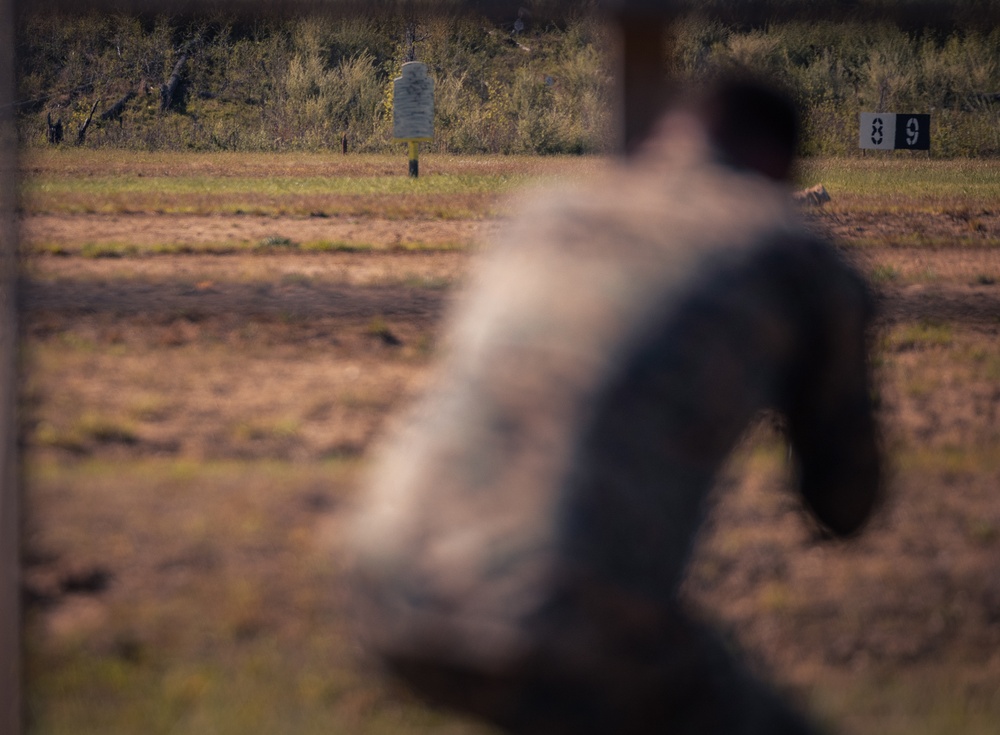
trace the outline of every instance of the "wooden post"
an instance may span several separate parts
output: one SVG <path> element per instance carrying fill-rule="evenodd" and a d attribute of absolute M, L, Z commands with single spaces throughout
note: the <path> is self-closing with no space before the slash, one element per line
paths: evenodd
<path fill-rule="evenodd" d="M 21 695 L 20 520 L 21 513 L 16 446 L 17 429 L 15 415 L 18 333 L 17 302 L 17 229 L 15 225 L 16 151 L 16 136 L 14 124 L 14 0 L 0 0 L 0 732 L 11 735 L 20 734 L 22 725 Z"/>
<path fill-rule="evenodd" d="M 663 13 L 648 9 L 633 10 L 626 7 L 616 13 L 613 19 L 619 30 L 619 111 L 620 149 L 627 155 L 633 154 L 652 131 L 655 124 L 665 108 L 668 94 L 668 68 L 667 35 L 669 20 Z"/>
<path fill-rule="evenodd" d="M 408 140 L 409 162 L 409 176 L 416 179 L 419 175 L 419 166 L 418 162 L 419 152 L 419 140 Z"/>

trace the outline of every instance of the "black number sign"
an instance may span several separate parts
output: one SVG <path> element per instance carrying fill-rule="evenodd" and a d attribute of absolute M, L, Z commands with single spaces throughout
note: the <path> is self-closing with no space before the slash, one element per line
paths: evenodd
<path fill-rule="evenodd" d="M 894 145 L 895 149 L 924 150 L 930 150 L 930 114 L 897 114 Z"/>

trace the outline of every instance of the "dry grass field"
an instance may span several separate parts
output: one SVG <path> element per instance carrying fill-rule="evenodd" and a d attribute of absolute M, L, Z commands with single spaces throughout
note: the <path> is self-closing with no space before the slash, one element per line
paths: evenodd
<path fill-rule="evenodd" d="M 441 316 L 482 241 L 517 207 L 507 195 L 537 180 L 587 177 L 603 164 L 599 159 L 426 157 L 418 183 L 405 178 L 405 158 L 349 156 L 123 155 L 65 150 L 26 155 L 21 199 L 23 314 L 22 453 L 27 512 L 23 533 L 29 733 L 341 733 L 470 735 L 487 731 L 390 690 L 360 662 L 345 616 L 337 538 L 372 442 L 391 416 L 419 390 L 437 349 Z M 994 163 L 872 158 L 811 163 L 802 183 L 824 182 L 834 200 L 807 217 L 836 236 L 879 291 L 881 312 L 873 343 L 892 497 L 867 533 L 850 544 L 817 541 L 788 490 L 783 447 L 764 426 L 750 433 L 725 472 L 685 590 L 689 602 L 718 623 L 752 661 L 837 730 L 861 735 L 995 733 L 1000 725 L 1000 340 L 1000 182 Z"/>

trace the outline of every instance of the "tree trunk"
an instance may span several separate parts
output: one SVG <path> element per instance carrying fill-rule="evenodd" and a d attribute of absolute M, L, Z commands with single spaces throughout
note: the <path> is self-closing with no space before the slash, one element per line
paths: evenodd
<path fill-rule="evenodd" d="M 85 136 L 97 107 L 100 103 L 101 99 L 97 99 L 94 103 L 85 121 L 77 133 L 76 145 L 82 145 L 85 141 Z"/>
<path fill-rule="evenodd" d="M 57 145 L 62 142 L 64 131 L 61 119 L 57 120 L 53 123 L 51 113 L 47 113 L 47 138 L 50 145 Z"/>
<path fill-rule="evenodd" d="M 161 85 L 160 91 L 161 95 L 161 111 L 166 111 L 175 108 L 180 100 L 180 96 L 177 93 L 182 80 L 183 68 L 189 57 L 189 53 L 184 50 L 174 67 L 171 76 L 165 84 Z"/>
<path fill-rule="evenodd" d="M 416 60 L 416 52 L 415 48 L 416 38 L 416 21 L 412 17 L 407 19 L 404 34 L 404 62 L 411 62 Z"/>
<path fill-rule="evenodd" d="M 130 90 L 120 99 L 100 116 L 100 120 L 104 121 L 113 120 L 118 120 L 121 125 L 122 117 L 126 104 L 137 96 L 136 90 Z"/>

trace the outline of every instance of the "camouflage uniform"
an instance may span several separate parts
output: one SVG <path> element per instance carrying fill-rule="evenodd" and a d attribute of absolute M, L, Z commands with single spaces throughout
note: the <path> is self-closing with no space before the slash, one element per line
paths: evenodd
<path fill-rule="evenodd" d="M 445 359 L 428 393 L 384 452 L 356 528 L 357 589 L 364 636 L 384 662 L 430 698 L 477 714 L 518 733 L 809 732 L 807 726 L 740 667 L 706 629 L 686 616 L 675 598 L 715 473 L 756 413 L 772 406 L 788 414 L 792 439 L 802 460 L 801 487 L 808 505 L 834 533 L 850 533 L 862 523 L 874 501 L 877 464 L 865 361 L 865 329 L 870 309 L 864 285 L 829 246 L 804 231 L 785 188 L 713 163 L 707 148 L 688 141 L 679 149 L 698 152 L 613 170 L 591 185 L 536 196 L 485 255 L 453 313 Z"/>

